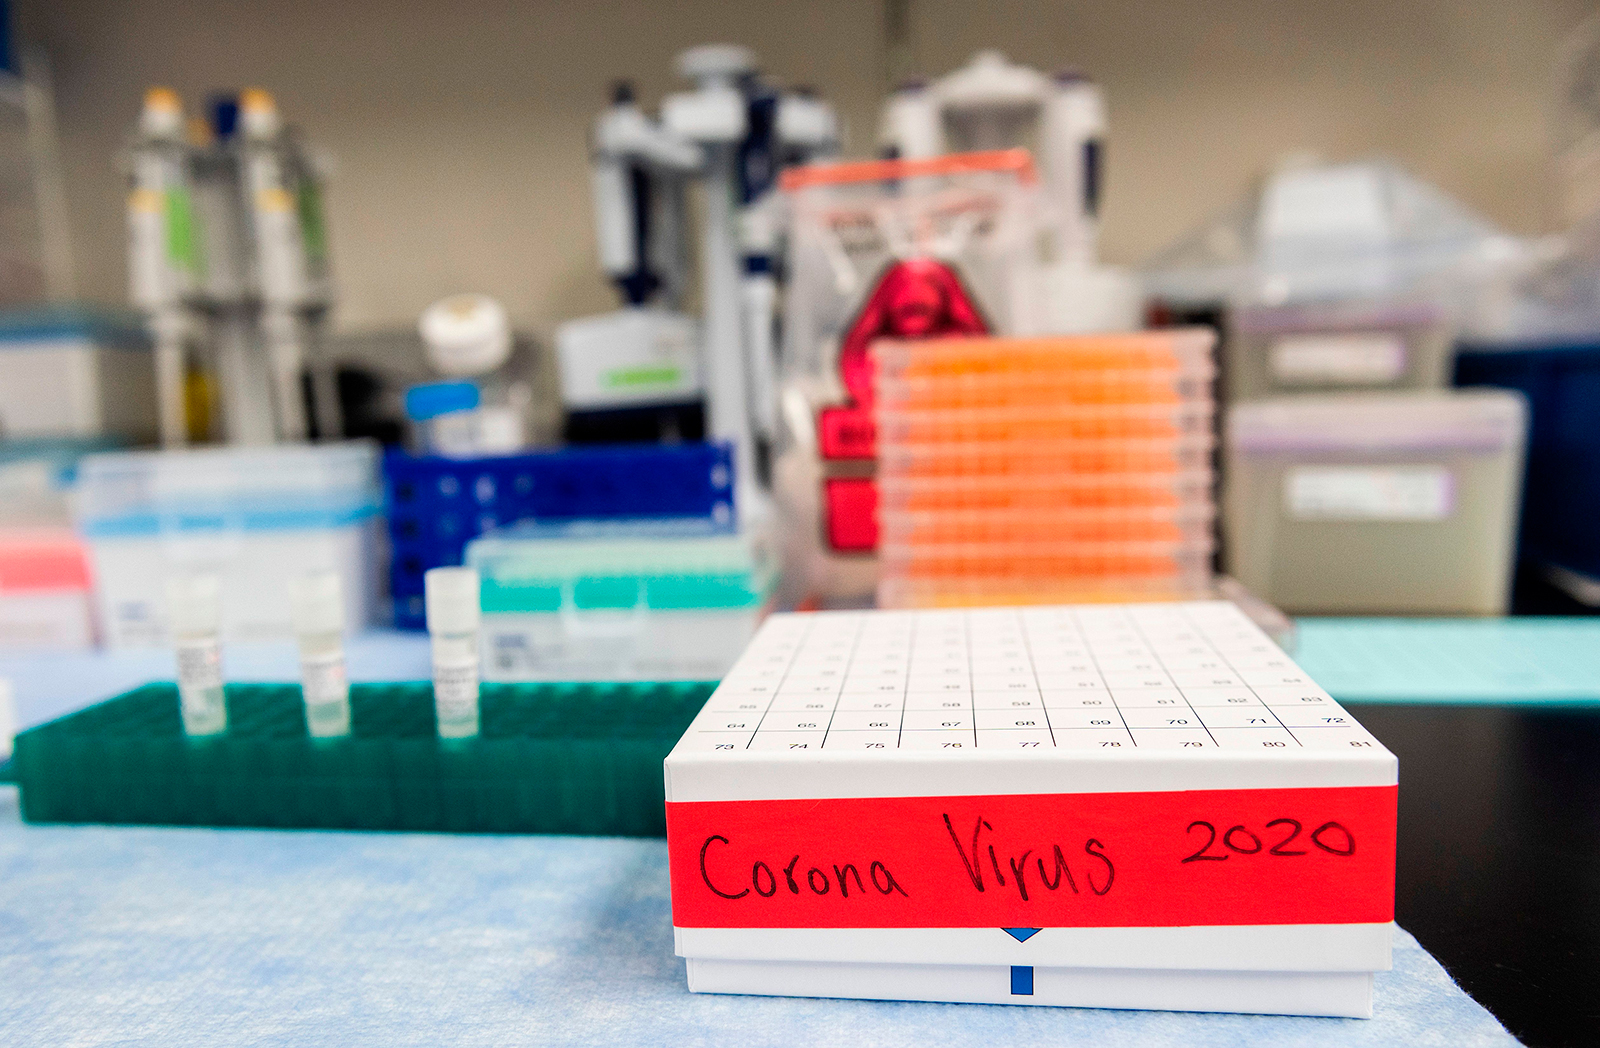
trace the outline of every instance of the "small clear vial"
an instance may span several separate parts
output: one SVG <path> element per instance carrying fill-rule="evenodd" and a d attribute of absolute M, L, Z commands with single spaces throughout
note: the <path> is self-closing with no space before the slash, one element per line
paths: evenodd
<path fill-rule="evenodd" d="M 479 667 L 478 634 L 480 619 L 480 585 L 478 571 L 467 567 L 433 568 L 425 573 L 425 603 L 427 626 L 431 639 L 433 682 L 439 735 L 443 738 L 465 738 L 479 733 Z"/>
<path fill-rule="evenodd" d="M 228 728 L 221 666 L 220 619 L 220 580 L 214 573 L 168 579 L 166 590 L 169 618 L 177 660 L 181 715 L 186 734 L 193 737 L 221 735 Z"/>
<path fill-rule="evenodd" d="M 350 735 L 349 683 L 346 669 L 343 632 L 345 623 L 342 587 L 339 573 L 329 570 L 291 578 L 288 585 L 292 621 L 299 651 L 306 718 L 309 734 L 316 739 Z"/>
<path fill-rule="evenodd" d="M 11 681 L 5 678 L 0 678 L 0 763 L 12 756 L 14 745 L 14 740 L 17 730 L 17 716 L 14 691 Z"/>

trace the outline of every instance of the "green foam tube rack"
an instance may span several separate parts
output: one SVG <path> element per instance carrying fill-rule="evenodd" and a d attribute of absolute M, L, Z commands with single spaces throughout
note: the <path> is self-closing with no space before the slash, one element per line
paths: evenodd
<path fill-rule="evenodd" d="M 191 739 L 183 733 L 175 684 L 153 683 L 19 734 L 8 776 L 20 786 L 22 817 L 32 823 L 87 823 L 414 831 L 661 836 L 665 833 L 663 760 L 714 689 L 714 682 L 570 684 L 483 684 L 479 736 L 461 740 L 438 739 L 430 683 L 352 684 L 350 736 L 315 740 L 307 732 L 301 690 L 296 684 L 230 684 L 225 690 L 229 730 L 218 736 Z"/>

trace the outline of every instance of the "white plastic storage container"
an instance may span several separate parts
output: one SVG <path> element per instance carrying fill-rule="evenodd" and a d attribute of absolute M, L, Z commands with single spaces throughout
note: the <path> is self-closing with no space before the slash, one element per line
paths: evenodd
<path fill-rule="evenodd" d="M 166 580 L 174 575 L 206 571 L 220 574 L 223 590 L 223 637 L 230 640 L 273 639 L 292 637 L 287 578 L 320 570 L 338 571 L 342 579 L 347 621 L 354 629 L 367 624 L 376 601 L 374 564 L 380 534 L 376 444 L 356 443 L 107 454 L 84 458 L 79 471 L 78 524 L 91 550 L 99 612 L 109 646 L 158 646 L 167 643 Z"/>
<path fill-rule="evenodd" d="M 0 313 L 0 431 L 8 437 L 94 437 L 112 435 L 138 441 L 154 438 L 156 428 L 156 394 L 152 352 L 137 318 L 130 314 L 65 307 L 46 307 Z"/>
<path fill-rule="evenodd" d="M 1293 614 L 1502 614 L 1507 609 L 1526 430 L 1526 407 L 1520 395 L 1496 389 L 1446 392 L 1353 394 L 1279 399 L 1235 406 L 1228 417 L 1225 534 L 1229 571 L 1252 592 Z"/>
<path fill-rule="evenodd" d="M 559 680 L 718 680 L 743 650 L 768 609 L 775 576 L 762 545 L 748 536 L 665 522 L 617 522 L 548 527 L 525 526 L 475 540 L 467 548 L 466 562 L 481 573 L 483 618 L 480 633 L 485 679 L 496 681 Z"/>
<path fill-rule="evenodd" d="M 1225 376 L 1227 400 L 1234 403 L 1278 394 L 1348 390 L 1429 389 L 1447 386 L 1451 339 L 1450 325 L 1440 307 L 1425 303 L 1352 302 L 1269 308 L 1240 308 L 1230 313 L 1225 348 Z"/>

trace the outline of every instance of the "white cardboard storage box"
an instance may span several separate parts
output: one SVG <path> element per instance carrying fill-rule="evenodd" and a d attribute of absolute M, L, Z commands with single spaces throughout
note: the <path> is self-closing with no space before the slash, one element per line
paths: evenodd
<path fill-rule="evenodd" d="M 1231 604 L 1196 603 L 906 612 L 840 612 L 772 616 L 665 762 L 675 941 L 694 991 L 1354 1016 L 1371 1015 L 1372 973 L 1390 967 L 1398 762 Z"/>

